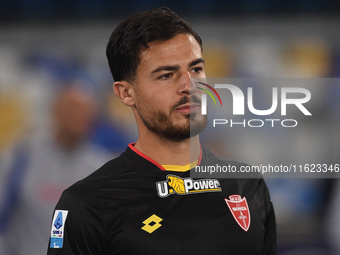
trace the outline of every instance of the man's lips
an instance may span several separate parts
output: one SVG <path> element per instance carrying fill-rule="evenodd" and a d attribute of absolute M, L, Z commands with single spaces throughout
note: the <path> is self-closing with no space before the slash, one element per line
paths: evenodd
<path fill-rule="evenodd" d="M 181 106 L 180 106 L 176 108 L 175 107 L 175 111 L 183 113 L 189 113 L 198 111 L 201 107 L 201 105 L 199 104 L 186 104 Z"/>

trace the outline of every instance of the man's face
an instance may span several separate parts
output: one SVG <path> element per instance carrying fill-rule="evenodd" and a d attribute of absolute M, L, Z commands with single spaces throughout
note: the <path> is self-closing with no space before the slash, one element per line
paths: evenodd
<path fill-rule="evenodd" d="M 68 88 L 61 93 L 57 99 L 54 110 L 55 116 L 55 125 L 63 135 L 74 137 L 72 138 L 82 139 L 89 134 L 92 125 L 95 117 L 95 102 L 93 98 L 88 94 L 80 89 L 74 88 Z"/>
<path fill-rule="evenodd" d="M 201 48 L 193 36 L 185 34 L 180 34 L 167 41 L 158 41 L 149 43 L 149 48 L 141 52 L 141 61 L 137 69 L 134 85 L 135 94 L 134 103 L 135 101 L 134 109 L 136 116 L 150 131 L 171 140 L 180 140 L 189 138 L 196 135 L 204 129 L 206 125 L 206 116 L 202 116 L 200 110 L 201 95 L 189 78 L 205 78 L 204 65 L 201 52 Z"/>

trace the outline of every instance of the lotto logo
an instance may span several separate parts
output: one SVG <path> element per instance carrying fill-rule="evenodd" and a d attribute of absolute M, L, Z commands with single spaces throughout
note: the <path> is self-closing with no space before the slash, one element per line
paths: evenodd
<path fill-rule="evenodd" d="M 154 214 L 148 218 L 142 222 L 144 223 L 142 224 L 146 224 L 140 229 L 142 229 L 147 232 L 151 234 L 152 233 L 156 230 L 162 226 L 160 223 L 163 219 Z"/>

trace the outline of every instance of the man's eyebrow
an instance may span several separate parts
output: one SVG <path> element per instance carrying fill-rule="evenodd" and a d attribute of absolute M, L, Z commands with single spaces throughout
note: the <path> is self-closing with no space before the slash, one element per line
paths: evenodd
<path fill-rule="evenodd" d="M 196 65 L 200 63 L 203 63 L 204 65 L 205 61 L 203 58 L 198 58 L 200 59 L 193 60 L 193 61 L 189 63 L 189 67 L 195 66 Z"/>
<path fill-rule="evenodd" d="M 175 71 L 179 70 L 180 67 L 177 65 L 173 65 L 175 66 L 162 66 L 158 67 L 151 72 L 152 74 L 162 71 Z M 200 63 L 205 63 L 205 62 L 203 58 L 199 58 L 190 62 L 188 66 L 191 67 L 196 65 Z"/>
<path fill-rule="evenodd" d="M 173 66 L 162 66 L 158 67 L 151 72 L 152 74 L 155 73 L 162 71 L 175 71 L 179 69 L 179 66 L 177 65 Z"/>

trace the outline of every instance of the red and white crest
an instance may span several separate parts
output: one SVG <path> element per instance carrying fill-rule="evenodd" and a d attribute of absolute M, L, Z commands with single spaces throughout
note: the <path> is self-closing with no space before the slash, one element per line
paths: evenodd
<path fill-rule="evenodd" d="M 230 197 L 229 195 L 229 200 L 225 198 L 225 201 L 229 208 L 234 218 L 239 225 L 244 231 L 248 231 L 250 224 L 250 214 L 248 205 L 245 197 L 241 198 L 241 196 L 239 195 L 231 195 Z"/>

